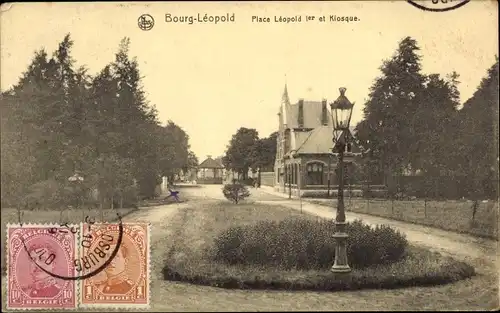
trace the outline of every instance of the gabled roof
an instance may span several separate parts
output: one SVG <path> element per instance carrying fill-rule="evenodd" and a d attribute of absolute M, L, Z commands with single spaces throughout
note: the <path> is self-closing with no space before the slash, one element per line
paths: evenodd
<path fill-rule="evenodd" d="M 213 158 L 209 157 L 201 163 L 198 167 L 199 168 L 210 168 L 223 169 L 224 167 L 220 161 L 212 159 Z"/>
<path fill-rule="evenodd" d="M 322 121 L 323 101 L 327 101 L 327 100 L 326 99 L 322 101 L 315 101 L 303 100 L 303 128 L 307 128 L 312 129 L 322 125 Z M 281 104 L 279 112 L 283 120 L 283 123 L 287 125 L 287 128 L 298 128 L 298 121 L 299 103 L 291 104 L 289 98 L 287 87 L 286 83 L 285 85 L 284 92 L 283 92 Z M 327 102 L 327 120 L 328 126 L 333 126 L 330 111 L 330 106 Z"/>
<path fill-rule="evenodd" d="M 333 126 L 320 126 L 310 131 L 304 132 L 294 132 L 295 142 L 296 146 L 291 148 L 297 154 L 328 154 L 332 153 L 333 145 Z M 361 153 L 361 149 L 357 145 L 355 141 L 351 140 L 353 153 Z M 354 127 L 350 127 L 351 137 L 354 131 Z"/>
<path fill-rule="evenodd" d="M 322 101 L 312 101 L 304 100 L 303 105 L 303 128 L 315 128 L 322 125 Z M 288 128 L 298 128 L 298 121 L 299 103 L 289 104 L 286 113 L 286 122 Z M 333 126 L 332 122 L 329 105 L 327 105 L 327 118 L 328 126 Z"/>

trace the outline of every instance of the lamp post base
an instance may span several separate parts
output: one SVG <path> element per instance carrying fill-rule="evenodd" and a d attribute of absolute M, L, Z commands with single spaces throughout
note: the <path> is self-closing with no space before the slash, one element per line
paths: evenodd
<path fill-rule="evenodd" d="M 352 271 L 348 264 L 346 245 L 346 241 L 348 236 L 344 231 L 345 223 L 336 222 L 337 232 L 333 236 L 336 242 L 335 255 L 335 260 L 334 264 L 331 269 L 331 272 L 336 273 L 348 273 Z"/>
<path fill-rule="evenodd" d="M 336 273 L 350 273 L 352 271 L 349 265 L 333 265 L 331 269 L 331 272 Z"/>

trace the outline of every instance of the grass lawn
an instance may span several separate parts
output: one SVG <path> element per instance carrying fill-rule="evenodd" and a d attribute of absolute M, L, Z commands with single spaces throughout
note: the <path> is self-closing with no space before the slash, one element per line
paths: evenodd
<path fill-rule="evenodd" d="M 486 203 L 480 203 L 479 207 L 476 214 L 474 223 L 471 222 L 472 216 L 472 201 L 435 201 L 413 200 L 409 201 L 401 200 L 357 199 L 350 199 L 345 199 L 346 210 L 358 213 L 362 213 L 377 216 L 434 227 L 445 230 L 471 234 L 477 236 L 495 239 L 498 239 L 499 220 L 498 211 L 498 202 L 490 201 Z M 311 199 L 310 202 L 333 207 L 336 207 L 336 200 L 330 199 Z"/>
<path fill-rule="evenodd" d="M 367 288 L 396 288 L 404 286 L 417 286 L 441 284 L 455 281 L 472 276 L 474 272 L 473 268 L 466 264 L 420 248 L 411 247 L 409 256 L 404 260 L 390 265 L 353 271 L 348 282 L 336 278 L 327 270 L 321 271 L 317 270 L 301 271 L 272 269 L 253 266 L 232 266 L 216 263 L 208 257 L 213 240 L 222 231 L 230 227 L 252 224 L 259 220 L 282 220 L 288 217 L 298 217 L 312 219 L 318 218 L 308 215 L 302 215 L 295 210 L 282 207 L 251 204 L 242 204 L 236 205 L 222 202 L 202 209 L 187 208 L 182 210 L 174 216 L 175 234 L 173 246 L 167 254 L 164 274 L 166 279 L 188 281 L 194 283 L 219 287 L 248 289 L 329 290 L 351 290 Z"/>
<path fill-rule="evenodd" d="M 123 217 L 132 212 L 136 209 L 126 208 L 128 209 L 120 209 L 112 210 L 108 209 L 101 212 L 97 210 L 70 210 L 62 212 L 58 210 L 35 210 L 31 211 L 27 210 L 22 210 L 22 214 L 21 221 L 24 223 L 59 223 L 64 222 L 77 223 L 84 222 L 86 216 L 94 217 L 97 222 L 102 221 L 109 222 L 117 219 L 116 213 L 118 213 Z M 5 258 L 6 246 L 6 225 L 10 223 L 13 224 L 17 224 L 19 220 L 17 209 L 7 208 L 2 208 L 1 211 L 1 260 L 2 274 L 5 273 L 6 260 Z"/>

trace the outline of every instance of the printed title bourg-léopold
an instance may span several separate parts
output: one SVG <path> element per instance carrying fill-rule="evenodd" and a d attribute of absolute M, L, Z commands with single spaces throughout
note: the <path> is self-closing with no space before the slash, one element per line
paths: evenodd
<path fill-rule="evenodd" d="M 186 16 L 176 16 L 169 13 L 165 13 L 165 22 L 170 23 L 185 23 L 189 24 L 198 23 L 211 23 L 215 24 L 229 22 L 235 22 L 235 13 L 230 14 L 228 13 L 224 15 L 213 15 L 197 13 L 196 15 Z"/>

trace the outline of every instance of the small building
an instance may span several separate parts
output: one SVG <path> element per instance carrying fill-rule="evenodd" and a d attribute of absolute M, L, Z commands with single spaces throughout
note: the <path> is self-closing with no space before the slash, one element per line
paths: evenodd
<path fill-rule="evenodd" d="M 198 166 L 197 177 L 197 184 L 222 184 L 224 175 L 224 167 L 219 159 L 213 159 L 210 155 Z"/>
<path fill-rule="evenodd" d="M 274 172 L 274 190 L 295 195 L 301 194 L 302 196 L 315 195 L 326 193 L 335 194 L 338 187 L 336 171 L 337 165 L 337 153 L 333 151 L 333 123 L 329 107 L 326 99 L 319 101 L 310 101 L 301 99 L 295 104 L 290 104 L 286 84 L 278 116 L 279 120 L 279 127 Z M 362 156 L 360 148 L 353 139 L 353 127 L 347 135 L 350 139 L 345 151 L 344 160 L 347 169 L 346 173 L 351 173 L 351 177 L 345 177 L 346 186 L 355 186 L 360 182 L 356 181 L 357 162 Z"/>

